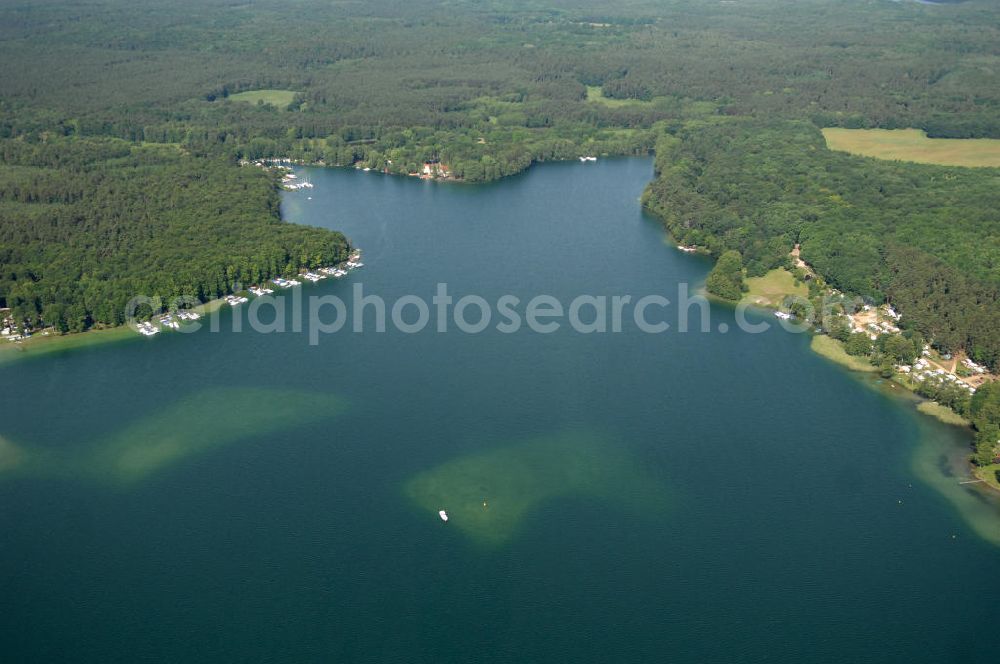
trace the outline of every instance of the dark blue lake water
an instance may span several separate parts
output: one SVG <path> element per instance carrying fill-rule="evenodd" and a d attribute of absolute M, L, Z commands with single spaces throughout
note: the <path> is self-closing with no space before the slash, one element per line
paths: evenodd
<path fill-rule="evenodd" d="M 621 333 L 501 333 L 493 324 L 479 334 L 341 330 L 310 346 L 307 334 L 232 332 L 232 311 L 223 312 L 220 333 L 173 334 L 5 366 L 0 422 L 8 469 L 0 475 L 0 659 L 9 662 L 207 661 L 466 662 L 579 661 L 996 662 L 992 633 L 1000 607 L 1000 550 L 976 535 L 945 498 L 914 475 L 912 457 L 927 435 L 948 436 L 904 406 L 808 351 L 809 337 L 775 328 L 761 335 L 738 332 L 733 310 L 713 305 L 710 332 L 646 334 L 627 322 Z M 550 295 L 567 303 L 580 294 L 676 297 L 678 283 L 702 284 L 708 265 L 669 246 L 658 223 L 642 214 L 637 200 L 652 171 L 649 159 L 542 165 L 521 176 L 485 186 L 458 186 L 342 170 L 307 170 L 315 189 L 286 195 L 286 218 L 343 230 L 364 250 L 365 267 L 344 279 L 304 287 L 302 294 L 350 297 L 355 283 L 390 303 L 407 294 L 430 300 L 441 282 L 455 298 Z"/>

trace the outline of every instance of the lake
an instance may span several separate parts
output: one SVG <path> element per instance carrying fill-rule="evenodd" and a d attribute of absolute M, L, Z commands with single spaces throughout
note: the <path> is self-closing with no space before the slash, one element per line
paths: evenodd
<path fill-rule="evenodd" d="M 0 367 L 6 386 L 0 409 L 0 657 L 8 662 L 218 661 L 470 662 L 578 661 L 995 662 L 991 635 L 1000 606 L 1000 548 L 981 537 L 999 524 L 996 500 L 960 486 L 962 435 L 919 415 L 890 389 L 876 389 L 808 351 L 809 337 L 774 327 L 759 335 L 740 332 L 733 309 L 712 305 L 709 331 L 647 333 L 628 323 L 621 331 L 584 334 L 565 324 L 553 332 L 482 330 L 351 332 L 351 325 L 310 342 L 308 333 L 249 332 L 246 306 L 222 312 L 218 332 L 173 333 Z M 540 165 L 523 175 L 484 186 L 442 184 L 347 170 L 301 169 L 316 187 L 284 196 L 287 220 L 343 230 L 364 252 L 365 267 L 341 280 L 303 286 L 302 294 L 351 298 L 356 285 L 391 304 L 408 295 L 430 301 L 441 283 L 457 299 L 474 294 L 491 303 L 508 294 L 524 302 L 544 293 L 565 304 L 581 295 L 676 296 L 678 283 L 701 286 L 710 264 L 672 248 L 658 222 L 642 213 L 637 199 L 653 173 L 649 158 Z M 955 508 L 964 500 L 980 516 L 970 522 Z M 750 322 L 775 321 L 762 312 Z"/>

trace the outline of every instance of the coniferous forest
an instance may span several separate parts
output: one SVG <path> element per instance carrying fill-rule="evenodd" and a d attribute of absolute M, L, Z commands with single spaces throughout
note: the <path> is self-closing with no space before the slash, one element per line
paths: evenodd
<path fill-rule="evenodd" d="M 271 156 L 412 174 L 428 159 L 446 164 L 455 179 L 473 182 L 502 178 L 542 161 L 592 154 L 657 154 L 657 171 L 644 199 L 680 241 L 703 246 L 716 257 L 737 250 L 751 277 L 783 263 L 794 244 L 830 285 L 897 306 L 907 323 L 945 349 L 962 349 L 995 368 L 1000 360 L 1000 173 L 997 169 L 924 166 L 857 157 L 827 150 L 819 128 L 921 128 L 931 137 L 1000 138 L 1000 7 L 984 0 L 934 5 L 885 0 L 698 2 L 691 0 L 556 1 L 350 2 L 298 0 L 239 3 L 222 0 L 125 0 L 0 2 L 0 303 L 18 319 L 71 331 L 121 323 L 126 300 L 138 293 L 209 299 L 246 284 L 344 257 L 348 243 L 339 233 L 287 225 L 277 215 L 278 185 L 274 175 L 239 163 Z"/>

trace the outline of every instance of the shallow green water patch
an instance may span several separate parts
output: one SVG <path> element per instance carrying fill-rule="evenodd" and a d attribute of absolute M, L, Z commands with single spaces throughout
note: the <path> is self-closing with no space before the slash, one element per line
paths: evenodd
<path fill-rule="evenodd" d="M 0 473 L 16 468 L 20 463 L 23 455 L 20 449 L 6 439 L 0 436 Z"/>
<path fill-rule="evenodd" d="M 921 438 L 913 456 L 913 468 L 918 477 L 936 490 L 953 505 L 958 514 L 973 531 L 988 542 L 1000 547 L 1000 524 L 997 519 L 997 511 L 1000 506 L 1000 495 L 992 488 L 979 481 L 973 474 L 968 459 L 971 448 L 966 444 L 969 434 L 956 428 L 935 423 L 924 426 Z"/>
<path fill-rule="evenodd" d="M 43 336 L 39 334 L 22 343 L 6 343 L 0 346 L 0 366 L 19 361 L 56 355 L 78 349 L 112 343 L 139 342 L 145 339 L 125 326 L 95 330 L 75 334 Z"/>
<path fill-rule="evenodd" d="M 588 432 L 559 434 L 531 439 L 504 447 L 456 459 L 416 475 L 405 484 L 404 491 L 428 516 L 436 519 L 438 510 L 445 510 L 449 516 L 448 525 L 455 527 L 477 542 L 492 546 L 502 545 L 512 539 L 531 512 L 547 501 L 568 496 L 599 497 L 644 514 L 659 513 L 668 507 L 668 497 L 664 486 L 645 471 L 621 443 Z"/>
<path fill-rule="evenodd" d="M 125 426 L 109 436 L 62 450 L 35 448 L 0 442 L 0 471 L 9 470 L 32 476 L 80 477 L 123 485 L 132 484 L 198 455 L 242 440 L 269 434 L 281 437 L 281 433 L 299 425 L 335 417 L 346 410 L 345 402 L 336 395 L 304 391 L 251 388 L 212 388 L 187 395 Z"/>

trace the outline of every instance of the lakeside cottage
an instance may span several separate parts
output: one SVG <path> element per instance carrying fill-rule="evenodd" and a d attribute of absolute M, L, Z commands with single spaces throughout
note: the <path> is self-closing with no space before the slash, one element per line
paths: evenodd
<path fill-rule="evenodd" d="M 427 179 L 439 177 L 447 178 L 451 176 L 451 173 L 447 166 L 441 163 L 437 160 L 430 160 L 423 163 L 420 177 L 423 179 Z"/>

